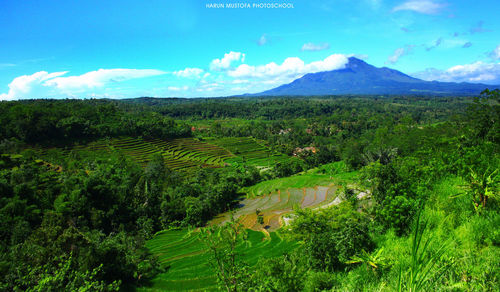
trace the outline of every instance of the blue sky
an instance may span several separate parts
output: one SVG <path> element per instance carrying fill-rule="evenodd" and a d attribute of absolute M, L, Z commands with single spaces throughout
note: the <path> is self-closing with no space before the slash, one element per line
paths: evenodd
<path fill-rule="evenodd" d="M 344 66 L 349 56 L 356 56 L 377 67 L 387 66 L 426 80 L 481 82 L 489 84 L 500 84 L 500 2 L 496 0 L 459 1 L 443 0 L 404 1 L 370 0 L 238 1 L 180 0 L 144 1 L 114 0 L 101 1 L 1 0 L 0 5 L 0 99 L 88 97 L 105 97 L 118 98 L 144 96 L 169 97 L 222 96 L 263 91 L 291 81 L 307 73 L 337 69 Z M 208 3 L 247 3 L 251 8 L 207 8 Z M 253 3 L 292 3 L 294 8 L 253 8 Z"/>

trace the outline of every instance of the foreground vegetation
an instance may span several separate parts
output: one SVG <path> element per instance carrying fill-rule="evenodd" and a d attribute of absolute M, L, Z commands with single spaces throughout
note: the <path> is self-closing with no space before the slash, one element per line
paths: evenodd
<path fill-rule="evenodd" d="M 248 98 L 197 100 L 159 99 L 0 102 L 0 243 L 0 290 L 38 291 L 143 289 L 206 289 L 271 291 L 366 290 L 444 290 L 495 291 L 499 284 L 500 243 L 499 184 L 500 116 L 499 91 L 486 92 L 479 98 L 383 97 Z M 288 224 L 276 233 L 266 233 L 273 211 L 291 212 L 296 205 Z M 333 187 L 339 200 L 327 207 L 315 206 L 319 187 Z M 262 231 L 245 230 L 228 215 L 225 220 L 210 221 L 233 208 L 235 214 L 253 215 L 246 226 Z M 238 208 L 238 202 L 244 198 L 247 207 Z M 267 204 L 278 198 L 278 204 Z"/>

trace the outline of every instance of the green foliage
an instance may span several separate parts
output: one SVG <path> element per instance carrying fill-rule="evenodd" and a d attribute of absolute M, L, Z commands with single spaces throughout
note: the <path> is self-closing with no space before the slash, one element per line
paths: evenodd
<path fill-rule="evenodd" d="M 201 230 L 201 239 L 205 244 L 208 251 L 211 255 L 210 263 L 216 272 L 219 285 L 220 288 L 228 291 L 242 291 L 242 283 L 247 276 L 246 264 L 242 262 L 236 248 L 241 242 L 246 240 L 246 232 L 242 225 L 237 221 L 232 220 L 221 226 L 211 226 Z"/>
<path fill-rule="evenodd" d="M 26 283 L 26 286 L 31 287 L 26 291 L 77 291 L 81 292 L 88 291 L 119 291 L 120 281 L 115 281 L 110 284 L 106 284 L 106 282 L 97 280 L 97 276 L 101 271 L 102 265 L 90 271 L 84 272 L 80 272 L 74 267 L 75 264 L 71 255 L 69 258 L 64 260 L 58 264 L 57 269 L 53 270 L 52 265 L 45 265 L 41 267 L 42 272 L 37 275 L 37 269 L 31 270 L 29 275 L 24 280 L 29 281 L 33 281 L 33 283 Z"/>
<path fill-rule="evenodd" d="M 76 100 L 57 101 L 51 100 L 34 100 L 26 102 L 8 102 L 0 104 L 0 122 L 3 126 L 0 132 L 0 140 L 7 138 L 15 138 L 28 143 L 46 143 L 50 142 L 65 143 L 105 137 L 129 136 L 162 139 L 191 136 L 190 128 L 184 124 L 180 124 L 169 118 L 165 118 L 157 113 L 149 111 L 143 111 L 129 112 L 121 108 L 116 102 L 101 100 L 86 101 Z"/>
<path fill-rule="evenodd" d="M 364 250 L 363 249 L 359 255 L 354 255 L 350 260 L 345 263 L 350 264 L 361 264 L 361 263 L 365 265 L 367 270 L 371 270 L 375 272 L 379 267 L 383 265 L 385 260 L 381 255 L 382 251 L 383 253 L 383 247 L 372 254 L 368 253 Z"/>
<path fill-rule="evenodd" d="M 468 186 L 467 184 L 467 192 L 472 198 L 474 202 L 474 207 L 476 212 L 480 212 L 482 208 L 486 208 L 487 202 L 489 199 L 493 199 L 497 201 L 500 199 L 499 187 L 500 181 L 499 169 L 498 168 L 492 171 L 488 169 L 482 174 L 478 173 L 471 169 L 469 174 L 467 177 Z"/>
<path fill-rule="evenodd" d="M 317 272 L 311 271 L 307 274 L 307 278 L 305 282 L 303 291 L 311 292 L 322 291 L 326 291 L 330 290 L 335 286 L 336 280 L 334 275 L 326 272 Z"/>
<path fill-rule="evenodd" d="M 246 280 L 244 284 L 248 290 L 255 291 L 301 291 L 304 287 L 305 276 L 309 270 L 304 262 L 304 259 L 300 253 L 296 252 L 292 252 L 279 257 L 265 259 L 261 259 L 253 269 L 252 267 L 252 272 Z"/>
<path fill-rule="evenodd" d="M 338 205 L 316 211 L 307 210 L 296 210 L 296 216 L 287 228 L 289 233 L 292 238 L 302 241 L 305 255 L 308 259 L 309 263 L 313 268 L 330 271 L 338 270 L 344 267 L 346 262 L 353 256 L 364 250 L 370 251 L 374 245 L 369 233 L 370 220 L 364 214 L 357 212 L 348 202 L 344 202 Z"/>
<path fill-rule="evenodd" d="M 499 144 L 500 142 L 500 123 L 499 119 L 500 115 L 500 90 L 496 89 L 491 91 L 487 89 L 482 92 L 480 97 L 475 97 L 473 104 L 468 107 L 467 114 L 467 119 L 469 124 L 467 136 L 470 139 L 468 143 L 476 143 L 482 141 L 490 141 Z"/>
<path fill-rule="evenodd" d="M 399 235 L 406 231 L 409 225 L 412 220 L 414 212 L 416 208 L 417 203 L 410 198 L 408 198 L 404 195 L 397 195 L 391 194 L 382 202 L 382 206 L 377 213 L 377 218 L 380 218 L 382 223 L 389 227 L 394 228 Z"/>
<path fill-rule="evenodd" d="M 399 159 L 385 165 L 378 162 L 373 163 L 363 169 L 362 177 L 369 182 L 375 203 L 374 210 L 376 217 L 381 224 L 388 228 L 394 228 L 398 234 L 402 234 L 406 232 L 414 214 L 419 201 L 426 198 L 428 195 L 429 182 L 432 177 L 428 172 L 427 168 L 422 166 L 420 162 L 413 158 L 409 157 L 404 159 Z"/>
<path fill-rule="evenodd" d="M 0 170 L 0 180 L 3 186 L 0 213 L 1 222 L 0 229 L 2 247 L 1 270 L 2 275 L 1 286 L 10 289 L 61 290 L 56 287 L 75 287 L 89 285 L 90 289 L 107 289 L 108 285 L 115 287 L 121 282 L 142 282 L 156 273 L 155 259 L 144 249 L 144 241 L 137 237 L 135 222 L 139 215 L 130 200 L 136 179 L 140 169 L 116 156 L 110 155 L 106 161 L 96 161 L 89 171 L 59 172 L 48 165 L 22 156 L 13 168 L 6 167 Z M 69 254 L 73 254 L 69 261 L 65 256 Z"/>
<path fill-rule="evenodd" d="M 287 177 L 296 173 L 300 172 L 304 170 L 303 162 L 299 159 L 290 159 L 290 160 L 279 163 L 276 164 L 273 170 L 276 177 Z"/>

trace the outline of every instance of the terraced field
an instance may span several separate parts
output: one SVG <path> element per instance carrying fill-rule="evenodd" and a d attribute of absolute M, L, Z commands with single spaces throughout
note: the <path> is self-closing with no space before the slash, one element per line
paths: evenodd
<path fill-rule="evenodd" d="M 125 137 L 106 140 L 104 139 L 84 145 L 76 146 L 72 149 L 79 151 L 108 151 L 113 149 L 121 151 L 130 156 L 139 163 L 144 166 L 150 161 L 153 154 L 159 153 L 163 156 L 166 166 L 173 170 L 188 170 L 203 167 L 221 167 L 225 165 L 225 160 L 234 157 L 229 151 L 221 147 L 192 138 L 185 138 L 169 140 L 163 140 L 157 139 L 149 140 L 145 140 L 137 138 Z"/>
<path fill-rule="evenodd" d="M 162 149 L 164 155 L 167 154 L 171 155 L 174 159 L 198 161 L 206 165 L 212 165 L 223 166 L 225 162 L 224 161 L 229 158 L 234 157 L 228 150 L 213 144 L 191 138 L 183 138 L 166 141 L 157 139 L 148 141 L 148 142 Z"/>
<path fill-rule="evenodd" d="M 208 262 L 210 255 L 206 252 L 204 244 L 198 239 L 199 235 L 196 231 L 191 233 L 186 230 L 179 230 L 177 231 L 163 231 L 147 242 L 146 246 L 151 250 L 153 254 L 157 255 L 162 266 L 166 271 L 156 276 L 152 281 L 151 286 L 138 288 L 137 291 L 217 291 L 215 274 Z M 278 256 L 295 247 L 295 243 L 283 241 L 279 234 L 275 232 L 270 233 L 270 237 L 267 237 L 264 233 L 248 230 L 248 234 L 249 246 L 241 245 L 238 248 L 238 252 L 242 255 L 242 259 L 251 266 L 256 264 L 260 257 L 267 257 Z"/>
<path fill-rule="evenodd" d="M 264 228 L 270 231 L 276 230 L 283 225 L 283 216 L 293 211 L 294 206 L 299 206 L 302 208 L 318 208 L 332 203 L 337 197 L 337 191 L 338 187 L 334 185 L 322 186 L 298 188 L 289 188 L 285 190 L 278 190 L 265 195 L 247 198 L 240 202 L 240 207 L 234 211 L 233 216 L 240 219 L 240 221 L 246 228 L 254 230 L 261 230 Z M 216 217 L 210 224 L 219 224 L 228 221 L 231 213 L 227 212 Z M 264 224 L 258 224 L 256 210 L 260 210 L 264 220 Z"/>
<path fill-rule="evenodd" d="M 264 145 L 264 141 L 259 141 L 250 137 L 227 137 L 223 138 L 207 138 L 206 141 L 224 148 L 232 153 L 236 156 L 227 160 L 228 163 L 244 163 L 260 167 L 272 167 L 277 163 L 288 159 L 288 156 L 278 153 L 272 151 Z"/>
<path fill-rule="evenodd" d="M 207 138 L 203 140 L 192 138 L 183 138 L 168 140 L 155 139 L 147 140 L 129 137 L 121 137 L 123 138 L 103 139 L 84 145 L 79 145 L 72 148 L 60 149 L 53 149 L 68 155 L 71 150 L 96 152 L 103 151 L 118 150 L 131 157 L 139 163 L 144 166 L 150 161 L 153 154 L 157 153 L 161 153 L 164 159 L 166 166 L 173 170 L 178 170 L 187 171 L 202 167 L 222 167 L 229 163 L 243 163 L 261 167 L 273 167 L 277 162 L 289 159 L 286 155 L 275 153 L 258 141 L 250 137 L 236 138 L 232 137 L 228 138 Z M 42 149 L 41 154 L 47 153 L 50 149 Z"/>

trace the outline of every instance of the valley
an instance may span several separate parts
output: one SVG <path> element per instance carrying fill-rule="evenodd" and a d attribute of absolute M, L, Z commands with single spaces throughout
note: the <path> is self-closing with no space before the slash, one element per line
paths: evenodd
<path fill-rule="evenodd" d="M 495 286 L 498 280 L 494 267 L 498 264 L 498 240 L 494 231 L 498 221 L 498 153 L 495 93 L 484 93 L 485 102 L 466 97 L 344 96 L 233 98 L 205 100 L 144 99 L 117 101 L 40 101 L 0 103 L 1 141 L 0 177 L 3 257 L 3 287 L 41 287 L 46 283 L 63 290 L 61 285 L 99 287 L 103 290 L 148 291 L 219 291 L 236 284 L 237 290 L 282 288 L 294 291 L 318 287 L 353 290 L 393 288 L 411 283 L 413 249 L 421 235 L 431 242 L 427 248 L 439 257 L 430 273 L 434 275 L 445 266 L 448 272 L 441 278 L 429 278 L 426 287 L 465 285 L 470 288 Z M 27 270 L 47 268 L 27 275 L 28 283 L 12 273 L 17 267 Z M 479 267 L 492 272 L 472 274 Z M 462 277 L 463 272 L 471 275 L 467 283 Z M 204 112 L 193 110 L 203 103 Z M 450 257 L 457 263 L 447 267 Z M 56 275 L 67 280 L 54 281 Z M 472 263 L 467 255 L 477 256 Z"/>

